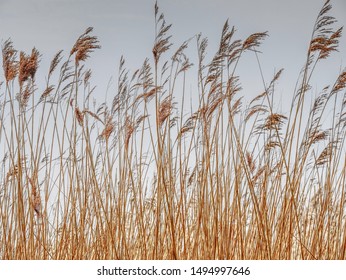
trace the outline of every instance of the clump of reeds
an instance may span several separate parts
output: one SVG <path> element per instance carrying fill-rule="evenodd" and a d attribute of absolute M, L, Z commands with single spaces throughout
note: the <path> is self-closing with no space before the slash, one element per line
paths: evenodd
<path fill-rule="evenodd" d="M 80 36 L 66 58 L 61 50 L 54 56 L 48 70 L 47 83 L 42 90 L 35 80 L 41 54 L 34 48 L 30 55 L 17 51 L 9 39 L 1 46 L 4 82 L 0 88 L 0 141 L 1 145 L 0 198 L 0 259 L 346 259 L 345 172 L 346 71 L 337 76 L 333 85 L 324 87 L 310 105 L 311 86 L 317 64 L 338 50 L 343 28 L 334 29 L 335 19 L 330 15 L 331 1 L 326 1 L 318 15 L 307 52 L 307 57 L 294 93 L 289 114 L 275 109 L 276 86 L 284 70 L 280 69 L 250 102 L 240 95 L 242 90 L 237 69 L 244 55 L 257 54 L 261 43 L 268 36 L 267 32 L 258 32 L 243 40 L 236 38 L 236 30 L 226 21 L 222 29 L 219 47 L 211 60 L 207 61 L 208 40 L 200 35 L 186 41 L 171 55 L 171 28 L 155 3 L 155 39 L 151 59 L 145 59 L 141 67 L 131 73 L 125 66 L 125 58 L 120 59 L 118 86 L 111 101 L 107 100 L 100 104 L 90 101 L 94 93 L 91 70 L 86 69 L 86 61 L 93 51 L 101 47 L 91 27 Z M 188 72 L 197 69 L 198 79 L 192 103 L 187 106 Z M 195 38 L 197 42 L 197 61 L 192 63 L 184 52 Z"/>

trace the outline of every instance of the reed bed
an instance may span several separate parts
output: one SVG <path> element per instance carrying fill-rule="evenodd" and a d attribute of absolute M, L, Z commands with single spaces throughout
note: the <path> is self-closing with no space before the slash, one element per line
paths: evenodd
<path fill-rule="evenodd" d="M 91 70 L 86 69 L 85 60 L 101 46 L 91 27 L 79 37 L 66 57 L 61 50 L 52 59 L 43 91 L 36 85 L 36 73 L 42 56 L 36 48 L 29 54 L 16 51 L 10 39 L 2 45 L 3 80 L 0 90 L 0 134 L 1 152 L 0 191 L 0 259 L 299 259 L 346 259 L 345 191 L 346 185 L 345 137 L 346 111 L 346 71 L 341 72 L 335 79 L 335 83 L 324 88 L 313 97 L 311 87 L 316 66 L 337 51 L 342 28 L 335 28 L 336 20 L 330 15 L 331 3 L 326 1 L 316 19 L 305 62 L 293 93 L 291 106 L 287 114 L 275 109 L 276 87 L 283 70 L 276 71 L 271 81 L 264 81 L 260 94 L 250 101 L 243 96 L 237 70 L 243 56 L 257 54 L 262 41 L 269 35 L 265 32 L 252 34 L 244 40 L 236 38 L 236 30 L 226 21 L 222 29 L 219 48 L 210 61 L 205 58 L 209 40 L 198 34 L 174 50 L 171 41 L 171 28 L 156 4 L 154 9 L 156 35 L 151 55 L 137 71 L 128 71 L 124 57 L 120 59 L 117 89 L 110 101 L 96 102 Z M 195 91 L 190 98 L 188 73 L 197 69 Z M 197 44 L 197 61 L 191 62 L 185 52 Z"/>

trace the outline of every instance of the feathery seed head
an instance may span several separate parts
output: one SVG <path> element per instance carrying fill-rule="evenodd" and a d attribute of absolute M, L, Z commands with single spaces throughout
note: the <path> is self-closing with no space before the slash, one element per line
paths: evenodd
<path fill-rule="evenodd" d="M 3 46 L 2 48 L 3 62 L 3 66 L 5 78 L 7 82 L 9 82 L 14 79 L 17 75 L 18 71 L 18 63 L 16 60 L 17 51 L 13 47 L 12 41 L 8 40 L 7 40 Z"/>
<path fill-rule="evenodd" d="M 80 61 L 84 61 L 89 57 L 91 52 L 95 49 L 97 49 L 102 48 L 98 44 L 99 42 L 96 36 L 89 36 L 88 34 L 94 29 L 90 27 L 86 29 L 86 30 L 77 40 L 75 44 L 70 53 L 70 55 L 71 55 L 75 54 L 75 61 L 77 65 L 78 65 Z"/>

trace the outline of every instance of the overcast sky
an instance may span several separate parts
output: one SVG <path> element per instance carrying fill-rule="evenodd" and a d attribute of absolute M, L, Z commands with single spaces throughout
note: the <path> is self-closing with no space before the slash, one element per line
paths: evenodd
<path fill-rule="evenodd" d="M 89 26 L 94 27 L 94 34 L 98 36 L 102 48 L 93 54 L 88 65 L 93 69 L 94 77 L 93 82 L 98 88 L 98 95 L 103 93 L 111 76 L 117 77 L 117 67 L 121 55 L 125 56 L 128 67 L 132 69 L 139 68 L 146 57 L 150 57 L 154 36 L 154 0 L 97 0 L 0 0 L 0 41 L 11 38 L 16 49 L 28 52 L 35 46 L 41 53 L 42 76 L 46 73 L 51 59 L 58 50 L 64 49 L 67 54 L 80 34 Z M 285 95 L 290 94 L 300 69 L 305 60 L 307 47 L 314 22 L 324 0 L 213 0 L 188 0 L 182 1 L 158 0 L 158 4 L 167 22 L 173 24 L 171 31 L 173 42 L 176 48 L 185 40 L 201 32 L 203 36 L 208 37 L 210 44 L 208 52 L 211 56 L 216 50 L 223 24 L 228 19 L 231 26 L 235 26 L 237 30 L 237 38 L 244 39 L 253 32 L 269 31 L 269 36 L 261 47 L 262 53 L 260 57 L 266 80 L 270 80 L 275 69 L 285 68 L 281 93 Z M 340 52 L 333 54 L 332 58 L 324 63 L 319 70 L 328 83 L 327 77 L 334 78 L 342 66 L 346 66 L 346 36 L 343 36 L 340 46 Z M 260 82 L 258 67 L 253 56 L 243 59 L 243 67 L 239 69 L 244 90 L 256 90 L 255 95 L 263 90 L 252 88 L 254 81 Z M 336 27 L 346 25 L 346 0 L 334 0 L 332 13 L 338 20 Z"/>

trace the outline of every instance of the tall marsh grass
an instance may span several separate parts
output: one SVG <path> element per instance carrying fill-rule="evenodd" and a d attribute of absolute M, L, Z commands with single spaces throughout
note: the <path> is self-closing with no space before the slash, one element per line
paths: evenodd
<path fill-rule="evenodd" d="M 124 57 L 120 61 L 117 91 L 110 102 L 96 103 L 91 81 L 92 72 L 84 67 L 90 54 L 101 46 L 89 27 L 79 38 L 66 58 L 60 50 L 51 62 L 44 89 L 40 90 L 35 81 L 41 55 L 35 48 L 30 54 L 16 51 L 11 40 L 7 40 L 2 47 L 3 82 L 0 89 L 0 138 L 1 148 L 0 195 L 0 259 L 346 259 L 345 189 L 346 185 L 345 137 L 346 113 L 346 72 L 341 72 L 335 79 L 335 83 L 322 89 L 314 98 L 311 87 L 316 66 L 337 51 L 342 29 L 334 29 L 335 19 L 330 15 L 331 3 L 326 1 L 317 17 L 304 64 L 287 114 L 278 111 L 274 104 L 275 89 L 283 70 L 279 70 L 270 81 L 264 81 L 261 93 L 252 100 L 243 99 L 237 71 L 243 56 L 259 52 L 261 42 L 269 35 L 265 32 L 252 34 L 244 40 L 237 39 L 235 29 L 226 22 L 223 27 L 219 47 L 210 62 L 205 58 L 209 40 L 199 35 L 185 42 L 177 50 L 172 50 L 170 27 L 155 4 L 155 40 L 151 56 L 133 73 L 126 69 Z M 197 83 L 190 103 L 188 72 L 197 68 Z M 197 60 L 193 66 L 186 54 L 186 48 L 197 43 Z"/>

